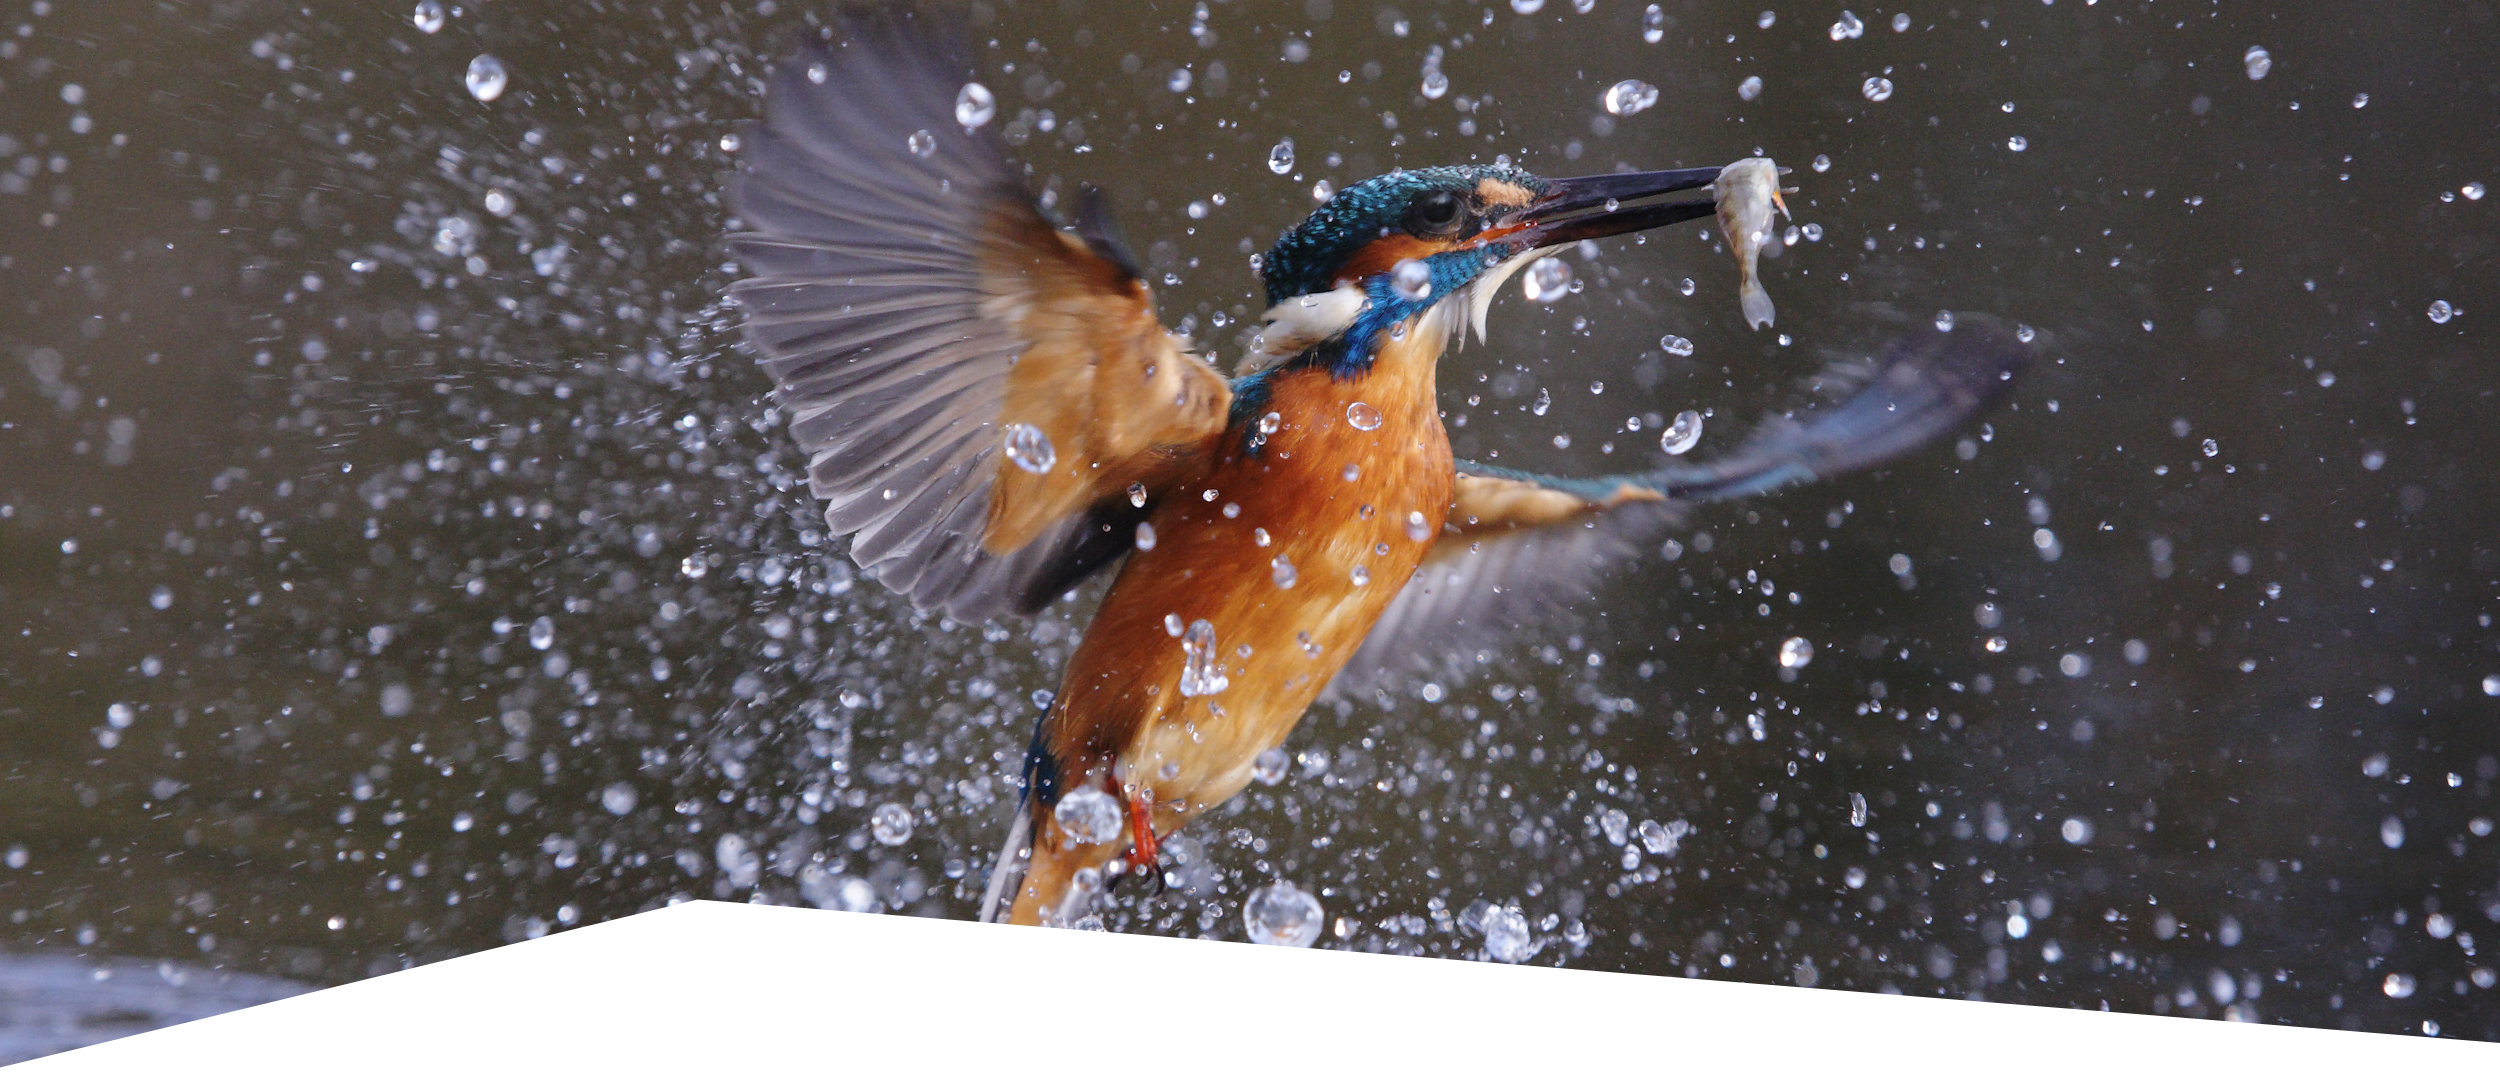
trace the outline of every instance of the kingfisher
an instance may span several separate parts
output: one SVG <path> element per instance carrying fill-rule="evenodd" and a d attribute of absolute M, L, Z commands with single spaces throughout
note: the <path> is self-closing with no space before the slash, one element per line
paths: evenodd
<path fill-rule="evenodd" d="M 917 10 L 838 13 L 772 73 L 730 192 L 742 228 L 727 241 L 749 274 L 730 288 L 830 525 L 866 577 L 963 623 L 1031 615 L 1102 572 L 1113 576 L 1038 723 L 1020 777 L 1022 795 L 982 904 L 982 919 L 1065 925 L 1084 914 L 1125 867 L 1154 872 L 1160 842 L 1241 790 L 1322 692 L 1457 656 L 1483 656 L 1541 613 L 1591 594 L 1604 572 L 1654 548 L 1697 505 L 1860 469 L 1898 457 L 1969 418 L 2002 391 L 2029 348 L 1992 319 L 1903 333 L 1870 364 L 1853 398 L 1772 421 L 1722 458 L 1617 476 L 1562 479 L 1454 459 L 1437 404 L 1437 369 L 1452 340 L 1483 326 L 1503 282 L 1556 248 L 1711 216 L 1715 167 L 1547 179 L 1503 164 L 1406 169 L 1345 186 L 1281 236 L 1257 263 L 1265 314 L 1230 377 L 1157 317 L 1153 290 L 1098 194 L 1089 191 L 1057 222 L 985 125 L 995 106 L 948 21 Z"/>

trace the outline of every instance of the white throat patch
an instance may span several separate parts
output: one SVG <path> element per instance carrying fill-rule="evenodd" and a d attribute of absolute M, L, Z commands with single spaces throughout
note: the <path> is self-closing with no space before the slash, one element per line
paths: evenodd
<path fill-rule="evenodd" d="M 1351 327 L 1369 301 L 1359 284 L 1347 283 L 1331 291 L 1287 299 L 1271 307 L 1263 316 L 1263 327 L 1248 341 L 1246 353 L 1235 374 L 1248 375 L 1274 366 L 1315 345 L 1339 335 Z"/>
<path fill-rule="evenodd" d="M 1473 329 L 1478 343 L 1485 341 L 1489 309 L 1501 288 L 1511 277 L 1536 260 L 1561 249 L 1556 246 L 1531 250 L 1515 256 L 1481 274 L 1471 283 L 1466 301 L 1468 309 L 1468 323 Z"/>
<path fill-rule="evenodd" d="M 1276 366 L 1309 348 L 1346 332 L 1363 312 L 1369 300 L 1360 284 L 1348 283 L 1328 292 L 1292 298 L 1274 305 L 1263 314 L 1263 326 L 1247 342 L 1245 354 L 1234 374 L 1242 377 Z M 1537 259 L 1561 249 L 1557 246 L 1530 250 L 1487 269 L 1458 294 L 1431 306 L 1415 326 L 1416 334 L 1449 334 L 1464 339 L 1463 330 L 1471 325 L 1479 342 L 1485 341 L 1488 312 L 1504 283 Z"/>

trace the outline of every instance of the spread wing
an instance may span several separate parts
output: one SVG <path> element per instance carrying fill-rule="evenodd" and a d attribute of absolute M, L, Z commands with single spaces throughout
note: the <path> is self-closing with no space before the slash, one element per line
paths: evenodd
<path fill-rule="evenodd" d="M 966 619 L 1030 613 L 1127 549 L 1145 509 L 1131 503 L 1131 485 L 1156 493 L 1185 472 L 1225 423 L 1227 383 L 1158 322 L 1149 289 L 1093 199 L 1077 236 L 1052 225 L 987 132 L 958 122 L 958 99 L 974 107 L 985 97 L 948 30 L 918 12 L 838 17 L 837 41 L 809 44 L 770 77 L 763 121 L 750 132 L 731 202 L 747 228 L 728 242 L 752 275 L 732 286 L 751 341 L 772 379 L 833 534 L 849 536 L 852 559 L 918 605 Z"/>
<path fill-rule="evenodd" d="M 1648 473 L 1571 480 L 1461 462 L 1449 527 L 1337 679 L 1332 693 L 1363 692 L 1399 675 L 1429 675 L 1490 661 L 1518 630 L 1593 592 L 1603 574 L 1661 542 L 1696 504 L 1745 496 L 1880 465 L 1965 422 L 2000 395 L 2031 354 L 2011 329 L 1987 318 L 1965 317 L 1951 333 L 1923 328 L 1892 342 L 1861 389 L 1841 403 L 1768 422 L 1727 456 L 1696 464 L 1673 463 Z"/>

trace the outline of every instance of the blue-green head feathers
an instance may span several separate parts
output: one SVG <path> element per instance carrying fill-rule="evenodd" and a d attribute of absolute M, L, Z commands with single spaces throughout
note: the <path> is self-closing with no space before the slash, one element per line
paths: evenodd
<path fill-rule="evenodd" d="M 1445 245 L 1462 242 L 1480 232 L 1495 214 L 1520 208 L 1499 202 L 1505 194 L 1533 198 L 1547 191 L 1548 182 L 1521 170 L 1499 166 L 1463 165 L 1397 171 L 1347 186 L 1315 210 L 1308 218 L 1278 239 L 1260 261 L 1269 304 L 1334 289 L 1343 269 L 1373 242 L 1401 233 L 1420 241 Z M 1435 265 L 1435 285 L 1442 285 L 1447 272 Z"/>

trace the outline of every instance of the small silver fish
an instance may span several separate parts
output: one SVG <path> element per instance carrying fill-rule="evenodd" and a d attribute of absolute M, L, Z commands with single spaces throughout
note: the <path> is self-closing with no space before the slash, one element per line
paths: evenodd
<path fill-rule="evenodd" d="M 1779 184 L 1780 168 L 1769 158 L 1748 158 L 1726 165 L 1714 183 L 1717 221 L 1740 270 L 1740 304 L 1750 326 L 1756 330 L 1773 325 L 1774 306 L 1759 281 L 1757 263 L 1760 250 L 1773 239 L 1773 207 L 1784 217 L 1789 215 Z"/>

